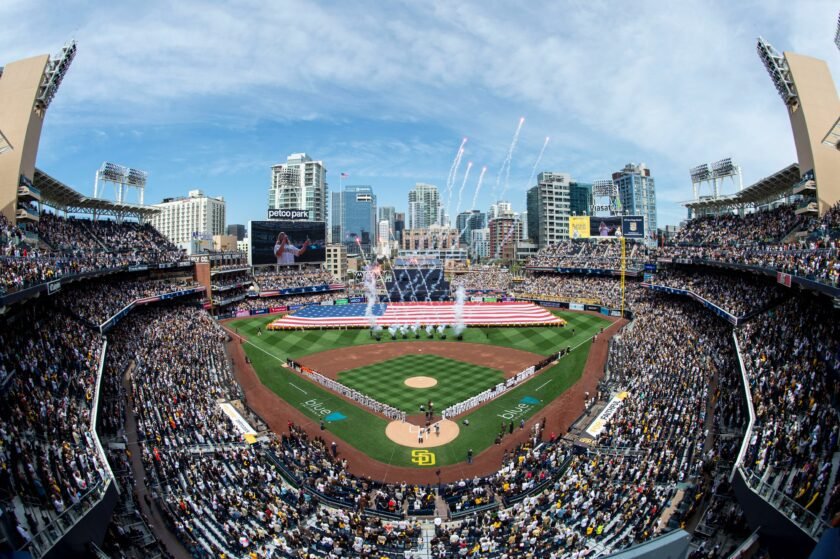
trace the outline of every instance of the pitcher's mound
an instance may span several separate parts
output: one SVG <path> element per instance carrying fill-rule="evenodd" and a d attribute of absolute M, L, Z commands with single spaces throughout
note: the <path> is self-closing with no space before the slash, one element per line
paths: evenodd
<path fill-rule="evenodd" d="M 438 382 L 436 378 L 425 376 L 413 376 L 415 377 L 410 377 L 404 380 L 404 384 L 412 388 L 429 388 L 435 386 Z"/>
<path fill-rule="evenodd" d="M 431 448 L 444 445 L 455 439 L 459 433 L 459 427 L 457 423 L 451 420 L 443 419 L 427 428 L 420 427 L 407 422 L 399 421 L 393 421 L 388 424 L 386 428 L 386 434 L 390 440 L 400 445 L 412 448 Z M 420 430 L 424 430 L 422 444 L 419 440 Z M 440 426 L 439 434 L 436 434 L 435 424 Z"/>

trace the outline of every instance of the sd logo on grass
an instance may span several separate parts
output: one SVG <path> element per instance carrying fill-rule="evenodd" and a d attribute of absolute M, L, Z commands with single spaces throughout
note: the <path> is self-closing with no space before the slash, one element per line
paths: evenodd
<path fill-rule="evenodd" d="M 434 453 L 427 450 L 419 449 L 421 450 L 412 450 L 411 455 L 412 456 L 411 461 L 419 466 L 431 466 L 435 465 L 436 461 L 436 457 Z"/>

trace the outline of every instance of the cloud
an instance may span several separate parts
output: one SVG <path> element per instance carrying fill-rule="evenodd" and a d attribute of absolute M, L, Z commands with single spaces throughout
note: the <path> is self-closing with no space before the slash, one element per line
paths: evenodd
<path fill-rule="evenodd" d="M 566 171 L 583 180 L 603 178 L 629 161 L 644 161 L 653 169 L 665 211 L 676 216 L 672 201 L 689 198 L 688 167 L 731 155 L 742 165 L 747 185 L 796 159 L 785 111 L 755 53 L 755 37 L 761 33 L 780 49 L 791 48 L 829 60 L 832 70 L 840 72 L 833 36 L 837 8 L 830 2 L 664 2 L 545 2 L 516 9 L 482 2 L 320 4 L 286 0 L 282 4 L 251 1 L 220 5 L 188 0 L 172 4 L 161 2 L 94 4 L 71 1 L 58 12 L 47 3 L 15 1 L 0 5 L 0 20 L 25 22 L 0 35 L 0 52 L 8 60 L 54 50 L 72 35 L 79 40 L 79 54 L 50 113 L 60 132 L 77 128 L 106 129 L 116 125 L 134 128 L 214 125 L 230 131 L 223 165 L 210 166 L 205 173 L 240 172 L 266 158 L 230 153 L 242 136 L 253 151 L 251 133 L 267 123 L 321 126 L 321 142 L 311 142 L 331 169 L 352 169 L 357 176 L 405 177 L 442 183 L 462 134 L 470 137 L 465 158 L 489 167 L 487 177 L 495 177 L 520 114 L 527 118 L 512 169 L 510 193 L 518 195 L 546 135 L 553 138 L 542 164 L 545 170 Z M 358 126 L 352 140 L 335 135 Z"/>

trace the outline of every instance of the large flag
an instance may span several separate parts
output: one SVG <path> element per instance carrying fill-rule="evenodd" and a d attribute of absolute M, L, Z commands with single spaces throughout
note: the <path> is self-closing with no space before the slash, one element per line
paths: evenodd
<path fill-rule="evenodd" d="M 562 325 L 564 321 L 543 308 L 528 302 L 476 303 L 464 303 L 462 318 L 465 325 Z M 310 305 L 271 323 L 270 329 L 351 326 L 363 327 L 371 325 L 371 318 L 366 315 L 367 309 L 365 303 L 333 306 Z M 456 324 L 455 304 L 450 302 L 438 303 L 401 303 L 375 304 L 371 310 L 377 325 L 381 326 L 422 324 L 427 325 Z"/>

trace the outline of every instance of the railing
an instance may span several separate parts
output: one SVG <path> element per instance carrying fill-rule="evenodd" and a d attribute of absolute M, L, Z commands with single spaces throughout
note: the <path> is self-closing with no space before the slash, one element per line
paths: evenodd
<path fill-rule="evenodd" d="M 829 528 L 828 523 L 821 519 L 815 514 L 801 506 L 781 491 L 775 488 L 771 484 L 764 482 L 758 474 L 743 467 L 738 467 L 748 487 L 765 501 L 783 514 L 813 539 L 818 540 L 824 531 Z"/>
<path fill-rule="evenodd" d="M 107 350 L 107 338 L 103 344 L 100 361 L 96 376 L 94 387 L 94 393 L 91 404 L 91 410 L 89 432 L 92 442 L 100 463 L 104 467 L 107 477 L 114 482 L 116 491 L 120 494 L 120 489 L 103 448 L 97 432 L 98 409 L 101 390 L 101 381 L 104 369 Z"/>
<path fill-rule="evenodd" d="M 74 526 L 95 506 L 103 499 L 110 483 L 110 478 L 100 481 L 81 497 L 80 501 L 67 509 L 36 534 L 25 546 L 35 559 L 42 557 Z"/>
<path fill-rule="evenodd" d="M 737 338 L 737 332 L 733 331 L 732 335 L 738 359 L 740 372 L 746 400 L 749 419 L 744 435 L 740 449 L 729 477 L 730 484 L 736 472 L 737 468 L 741 466 L 748 450 L 756 418 L 751 396 L 750 385 L 739 344 Z"/>

